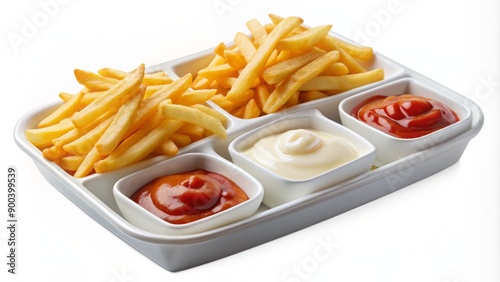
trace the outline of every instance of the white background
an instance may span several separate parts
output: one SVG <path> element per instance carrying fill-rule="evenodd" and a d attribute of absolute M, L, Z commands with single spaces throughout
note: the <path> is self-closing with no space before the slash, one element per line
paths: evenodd
<path fill-rule="evenodd" d="M 470 1 L 390 0 L 368 1 L 268 1 L 264 4 L 241 0 L 171 1 L 125 1 L 41 0 L 37 1 L 3 1 L 0 8 L 1 84 L 1 131 L 4 137 L 0 157 L 5 180 L 8 165 L 18 169 L 18 275 L 7 274 L 7 229 L 0 227 L 0 281 L 216 281 L 287 281 L 284 275 L 297 267 L 303 271 L 303 276 L 286 276 L 291 281 L 428 281 L 436 282 L 500 281 L 500 260 L 499 125 L 500 56 L 498 1 Z M 209 48 L 222 41 L 231 41 L 237 31 L 246 32 L 245 22 L 253 17 L 267 23 L 267 13 L 301 16 L 309 26 L 332 24 L 334 31 L 372 46 L 377 51 L 476 101 L 485 113 L 485 124 L 479 135 L 472 140 L 459 162 L 446 170 L 390 195 L 318 224 L 265 244 L 211 263 L 176 273 L 166 271 L 120 240 L 94 221 L 44 180 L 29 159 L 15 144 L 12 137 L 14 125 L 21 115 L 38 106 L 56 100 L 60 91 L 74 92 L 80 89 L 72 75 L 74 67 L 92 71 L 105 66 L 129 70 L 141 63 L 152 65 Z M 313 269 L 304 267 L 318 246 L 318 240 L 333 241 L 336 250 Z M 1 217 L 6 227 L 6 190 L 1 188 Z M 26 26 L 31 24 L 35 26 L 28 32 Z M 49 10 L 43 4 L 51 2 Z"/>

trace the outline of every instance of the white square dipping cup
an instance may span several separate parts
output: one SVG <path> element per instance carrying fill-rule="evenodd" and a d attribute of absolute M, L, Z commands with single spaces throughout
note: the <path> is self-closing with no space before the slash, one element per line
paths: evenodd
<path fill-rule="evenodd" d="M 375 158 L 375 147 L 369 142 L 359 135 L 322 115 L 317 109 L 308 109 L 291 114 L 273 121 L 265 125 L 261 126 L 241 135 L 231 142 L 229 146 L 229 153 L 234 163 L 248 172 L 258 179 L 264 185 L 264 196 L 263 203 L 267 206 L 272 208 L 327 188 L 368 171 L 369 171 Z M 358 154 L 357 158 L 341 165 L 310 178 L 298 180 L 286 178 L 276 173 L 240 153 L 252 146 L 255 142 L 264 137 L 286 132 L 294 129 L 311 129 L 321 131 L 342 138 L 352 145 Z M 330 156 L 323 156 L 327 158 Z"/>
<path fill-rule="evenodd" d="M 167 235 L 185 235 L 198 233 L 209 230 L 238 221 L 255 213 L 261 204 L 263 193 L 263 187 L 255 178 L 232 163 L 220 157 L 208 154 L 200 153 L 189 153 L 174 157 L 138 171 L 122 178 L 113 186 L 113 193 L 120 210 L 127 221 L 139 228 L 152 233 Z M 220 174 L 230 179 L 246 193 L 249 199 L 248 200 L 228 209 L 204 218 L 185 224 L 172 224 L 154 215 L 129 198 L 137 191 L 151 181 L 159 177 L 179 173 L 188 172 L 197 169 L 204 169 L 208 171 Z"/>
<path fill-rule="evenodd" d="M 470 110 L 460 102 L 441 92 L 412 78 L 404 78 L 360 93 L 345 99 L 339 105 L 339 113 L 342 125 L 358 133 L 376 146 L 377 150 L 377 155 L 374 165 L 379 167 L 441 143 L 466 131 L 472 127 L 472 115 Z M 354 117 L 350 114 L 353 108 L 370 97 L 377 95 L 390 96 L 401 95 L 403 94 L 411 94 L 439 101 L 453 110 L 459 117 L 459 121 L 429 134 L 415 138 L 401 138 L 395 137 L 370 126 Z"/>

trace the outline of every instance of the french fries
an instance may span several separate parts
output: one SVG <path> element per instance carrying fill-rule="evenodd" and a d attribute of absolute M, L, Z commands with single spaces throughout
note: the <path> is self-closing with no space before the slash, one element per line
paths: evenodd
<path fill-rule="evenodd" d="M 69 118 L 65 118 L 58 123 L 50 126 L 40 128 L 32 129 L 28 129 L 26 132 L 26 136 L 29 141 L 39 149 L 43 149 L 52 145 L 52 140 L 63 135 L 68 132 L 74 128 L 73 124 Z"/>
<path fill-rule="evenodd" d="M 193 81 L 190 73 L 174 81 L 163 72 L 145 73 L 145 66 L 142 64 L 132 71 L 127 72 L 110 68 L 102 68 L 96 73 L 83 70 L 75 70 L 75 78 L 84 87 L 76 94 L 60 94 L 63 103 L 39 123 L 37 128 L 26 130 L 26 137 L 35 146 L 41 150 L 43 156 L 77 178 L 84 177 L 96 172 L 101 173 L 121 168 L 155 155 L 173 156 L 184 146 L 211 135 L 226 138 L 225 126 L 226 117 L 221 113 L 205 105 L 206 101 L 215 95 L 215 90 L 190 90 Z"/>
<path fill-rule="evenodd" d="M 320 26 L 311 28 L 304 31 L 283 39 L 279 41 L 276 47 L 279 50 L 294 50 L 298 51 L 307 50 L 311 49 L 315 44 L 326 36 L 330 30 L 332 26 L 330 25 L 326 25 L 324 26 Z"/>
<path fill-rule="evenodd" d="M 296 17 L 283 18 L 272 14 L 268 16 L 272 22 L 263 24 L 256 19 L 247 20 L 248 35 L 237 31 L 232 47 L 221 42 L 214 50 L 215 56 L 209 65 L 199 71 L 191 87 L 198 90 L 209 89 L 216 91 L 210 100 L 234 116 L 247 119 L 273 113 L 298 104 L 326 97 L 384 79 L 383 69 L 367 70 L 364 62 L 370 62 L 374 57 L 372 48 L 352 44 L 330 35 L 332 25 L 323 25 L 309 28 L 302 25 L 303 19 Z M 319 89 L 313 85 L 332 86 Z M 316 65 L 310 65 L 314 60 Z"/>
<path fill-rule="evenodd" d="M 222 138 L 226 138 L 226 132 L 224 127 L 219 120 L 195 108 L 179 105 L 175 105 L 163 102 L 159 104 L 159 109 L 163 116 L 168 119 L 175 119 L 198 125 L 204 128 L 209 130 L 216 135 Z"/>
<path fill-rule="evenodd" d="M 306 82 L 315 77 L 325 70 L 329 66 L 338 60 L 340 54 L 336 51 L 332 51 L 317 58 L 303 67 L 299 69 L 286 79 L 273 91 L 264 105 L 263 109 L 265 113 L 272 113 L 277 111 L 301 88 Z"/>
<path fill-rule="evenodd" d="M 100 173 L 124 167 L 144 159 L 151 153 L 167 138 L 181 127 L 184 123 L 183 121 L 171 119 L 165 119 L 156 127 L 136 143 L 132 144 L 127 150 L 118 154 L 114 152 L 112 153 L 104 159 L 99 161 L 94 164 L 95 171 Z"/>
<path fill-rule="evenodd" d="M 41 121 L 37 126 L 41 128 L 45 127 L 59 123 L 62 119 L 70 117 L 81 108 L 80 102 L 85 93 L 81 90 L 79 93 L 73 96 L 66 101 L 62 106 L 58 108 L 48 116 Z"/>
<path fill-rule="evenodd" d="M 144 73 L 145 66 L 142 63 L 141 65 L 124 78 L 114 85 L 104 94 L 99 96 L 86 107 L 74 115 L 71 119 L 75 127 L 79 128 L 83 127 L 94 119 L 105 113 L 110 108 L 115 104 L 121 101 L 125 97 L 136 91 L 141 84 Z"/>
<path fill-rule="evenodd" d="M 318 76 L 313 78 L 303 85 L 300 89 L 302 91 L 310 91 L 314 90 L 319 91 L 330 91 L 339 93 L 345 91 L 367 84 L 383 79 L 384 75 L 384 72 L 382 68 L 377 68 L 373 70 L 361 73 L 332 76 Z"/>
<path fill-rule="evenodd" d="M 330 35 L 332 25 L 323 25 L 309 28 L 304 26 L 301 18 L 292 16 L 284 18 L 274 15 L 269 15 L 271 22 L 263 24 L 256 19 L 249 20 L 246 25 L 250 33 L 236 32 L 233 45 L 221 43 L 215 47 L 213 60 L 195 74 L 190 73 L 173 80 L 164 71 L 146 72 L 144 63 L 129 72 L 111 68 L 101 68 L 96 72 L 74 69 L 74 78 L 83 87 L 75 94 L 60 92 L 59 97 L 62 101 L 61 105 L 41 120 L 36 128 L 26 130 L 26 138 L 41 151 L 43 156 L 77 178 L 118 169 L 157 155 L 174 156 L 182 147 L 212 135 L 218 138 L 226 138 L 226 115 L 209 106 L 208 100 L 237 118 L 250 119 L 280 111 L 307 102 L 319 99 L 384 79 L 384 69 L 371 69 L 367 63 L 374 57 L 372 48 L 352 44 Z"/>
<path fill-rule="evenodd" d="M 123 104 L 119 109 L 117 113 L 113 118 L 110 124 L 106 129 L 106 130 L 99 139 L 95 146 L 97 151 L 101 155 L 107 155 L 111 153 L 118 145 L 124 135 L 130 126 L 136 114 L 144 95 L 145 91 L 145 85 L 141 85 L 138 90 L 129 97 Z"/>
<path fill-rule="evenodd" d="M 327 53 L 317 48 L 315 48 L 310 51 L 302 55 L 291 58 L 276 64 L 264 70 L 262 76 L 265 81 L 270 85 L 279 83 L 285 79 L 290 76 L 299 69 L 311 61 Z"/>
<path fill-rule="evenodd" d="M 296 27 L 302 24 L 303 20 L 297 17 L 288 17 L 279 23 L 266 38 L 263 44 L 258 48 L 245 67 L 239 74 L 237 79 L 225 97 L 231 101 L 238 101 L 250 88 L 251 83 L 258 77 L 262 68 L 270 57 L 279 41 L 292 31 Z"/>

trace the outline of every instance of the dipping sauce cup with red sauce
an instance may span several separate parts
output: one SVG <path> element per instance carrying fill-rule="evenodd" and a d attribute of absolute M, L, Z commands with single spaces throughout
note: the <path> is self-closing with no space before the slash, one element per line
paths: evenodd
<path fill-rule="evenodd" d="M 366 91 L 343 100 L 339 105 L 339 114 L 343 125 L 358 133 L 374 144 L 377 149 L 376 166 L 381 166 L 426 149 L 458 135 L 469 129 L 472 124 L 471 111 L 464 105 L 438 89 L 422 84 L 417 79 L 405 78 L 400 80 Z"/>
<path fill-rule="evenodd" d="M 209 154 L 199 153 L 190 153 L 177 156 L 134 173 L 119 180 L 115 185 L 113 191 L 117 204 L 125 219 L 140 229 L 153 233 L 167 235 L 183 235 L 199 233 L 238 221 L 255 213 L 261 204 L 263 196 L 263 187 L 254 177 L 223 158 Z"/>

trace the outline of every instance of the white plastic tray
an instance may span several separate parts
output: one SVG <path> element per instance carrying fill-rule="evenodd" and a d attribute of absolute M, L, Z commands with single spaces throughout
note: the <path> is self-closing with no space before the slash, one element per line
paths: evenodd
<path fill-rule="evenodd" d="M 28 112 L 21 118 L 15 128 L 14 137 L 19 147 L 30 156 L 46 180 L 84 211 L 114 234 L 166 269 L 172 271 L 178 271 L 218 259 L 275 239 L 332 217 L 386 195 L 436 173 L 457 162 L 466 148 L 469 141 L 480 132 L 483 124 L 483 113 L 475 103 L 459 94 L 375 52 L 376 59 L 366 68 L 371 69 L 381 66 L 385 71 L 385 80 L 327 98 L 299 105 L 286 111 L 250 120 L 243 120 L 229 116 L 228 138 L 223 140 L 212 137 L 200 141 L 180 150 L 180 154 L 190 152 L 203 152 L 213 154 L 231 160 L 227 149 L 229 143 L 240 134 L 291 112 L 314 107 L 327 117 L 339 122 L 338 105 L 342 99 L 376 86 L 407 77 L 415 79 L 465 104 L 473 112 L 473 124 L 469 130 L 444 142 L 344 182 L 308 196 L 271 209 L 263 205 L 256 214 L 238 222 L 205 232 L 191 235 L 168 236 L 149 233 L 130 224 L 122 216 L 113 197 L 112 189 L 115 182 L 130 173 L 166 159 L 158 157 L 115 171 L 103 174 L 96 174 L 80 179 L 73 178 L 53 163 L 45 159 L 37 148 L 30 144 L 24 133 L 26 129 L 34 128 L 43 117 L 61 102 L 51 103 Z M 209 49 L 196 54 L 150 67 L 148 71 L 164 70 L 173 78 L 179 77 L 188 72 L 195 73 L 210 61 L 213 49 Z"/>

